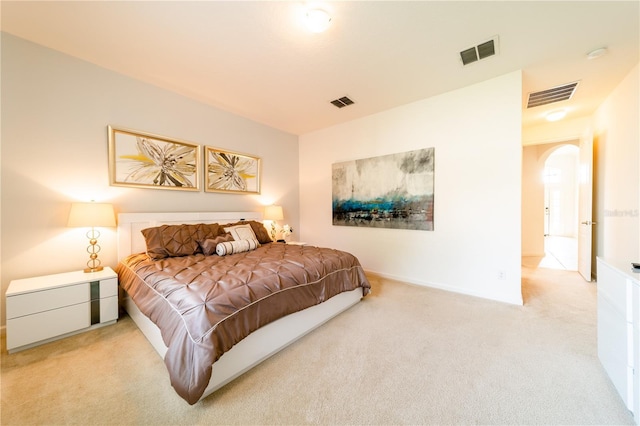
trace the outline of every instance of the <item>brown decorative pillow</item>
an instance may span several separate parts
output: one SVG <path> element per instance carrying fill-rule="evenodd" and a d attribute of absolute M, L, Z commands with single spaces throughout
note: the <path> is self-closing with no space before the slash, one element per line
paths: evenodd
<path fill-rule="evenodd" d="M 219 231 L 217 224 L 210 225 L 206 224 L 189 225 L 185 224 L 181 225 L 164 225 L 157 227 L 143 229 L 142 231 L 147 247 L 147 254 L 154 259 L 160 259 L 168 257 L 186 256 L 194 254 L 200 251 L 199 240 L 204 240 L 210 237 L 215 237 Z"/>
<path fill-rule="evenodd" d="M 250 220 L 252 221 L 241 221 L 224 225 L 221 227 L 229 227 L 238 225 L 249 224 L 251 227 L 257 239 L 260 244 L 264 244 L 272 242 L 271 238 L 268 231 L 261 222 Z"/>
<path fill-rule="evenodd" d="M 196 227 L 198 235 L 198 241 L 205 241 L 203 240 L 214 238 L 222 233 L 222 231 L 218 223 L 214 223 L 210 224 L 204 224 L 190 225 Z"/>
<path fill-rule="evenodd" d="M 228 234 L 220 235 L 211 239 L 207 239 L 201 242 L 200 244 L 203 254 L 208 255 L 206 256 L 216 254 L 216 249 L 217 245 L 223 242 L 229 242 L 234 240 L 232 234 L 226 233 Z"/>

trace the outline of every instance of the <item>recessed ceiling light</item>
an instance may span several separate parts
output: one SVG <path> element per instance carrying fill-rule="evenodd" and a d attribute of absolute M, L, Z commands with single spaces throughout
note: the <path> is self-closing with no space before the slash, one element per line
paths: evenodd
<path fill-rule="evenodd" d="M 325 11 L 321 9 L 310 9 L 306 12 L 305 19 L 306 25 L 310 31 L 317 33 L 323 32 L 328 28 L 330 24 L 332 19 L 330 15 Z"/>
<path fill-rule="evenodd" d="M 564 110 L 557 110 L 550 112 L 545 115 L 545 118 L 549 121 L 557 121 L 562 119 L 566 116 L 567 112 L 563 109 Z"/>
<path fill-rule="evenodd" d="M 591 60 L 599 58 L 603 56 L 608 53 L 608 49 L 605 47 L 601 48 L 599 48 L 592 51 L 587 54 L 587 59 Z"/>

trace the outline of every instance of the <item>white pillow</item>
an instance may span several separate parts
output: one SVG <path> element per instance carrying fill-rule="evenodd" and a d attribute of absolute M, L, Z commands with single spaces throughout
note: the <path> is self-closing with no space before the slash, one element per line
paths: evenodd
<path fill-rule="evenodd" d="M 222 242 L 216 245 L 216 254 L 220 256 L 230 255 L 236 253 L 244 252 L 256 249 L 260 245 L 256 239 L 244 239 L 235 241 Z"/>
<path fill-rule="evenodd" d="M 232 235 L 234 240 L 238 241 L 241 240 L 255 240 L 257 243 L 257 238 L 254 232 L 249 224 L 242 225 L 237 225 L 229 227 L 225 227 L 224 230 Z"/>

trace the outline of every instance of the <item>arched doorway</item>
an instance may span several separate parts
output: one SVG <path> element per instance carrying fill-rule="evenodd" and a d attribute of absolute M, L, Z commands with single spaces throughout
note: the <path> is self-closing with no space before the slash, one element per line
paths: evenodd
<path fill-rule="evenodd" d="M 579 165 L 579 148 L 574 145 L 563 145 L 553 149 L 545 161 L 543 174 L 544 188 L 544 246 L 545 254 L 558 263 L 563 269 L 572 270 L 578 270 L 578 228 L 579 224 L 578 213 Z"/>

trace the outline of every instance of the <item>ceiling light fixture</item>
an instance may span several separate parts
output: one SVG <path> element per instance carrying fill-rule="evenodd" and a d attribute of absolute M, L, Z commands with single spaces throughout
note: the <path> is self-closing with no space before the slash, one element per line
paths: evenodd
<path fill-rule="evenodd" d="M 318 33 L 325 31 L 331 23 L 332 18 L 327 12 L 321 9 L 310 9 L 306 12 L 305 19 L 306 25 L 309 30 L 313 32 Z"/>
<path fill-rule="evenodd" d="M 608 49 L 605 47 L 601 47 L 603 48 L 599 48 L 592 51 L 587 54 L 587 59 L 591 60 L 599 58 L 603 56 L 608 53 Z"/>
<path fill-rule="evenodd" d="M 562 119 L 566 116 L 567 112 L 566 110 L 556 110 L 546 114 L 545 118 L 549 121 L 557 121 Z"/>

